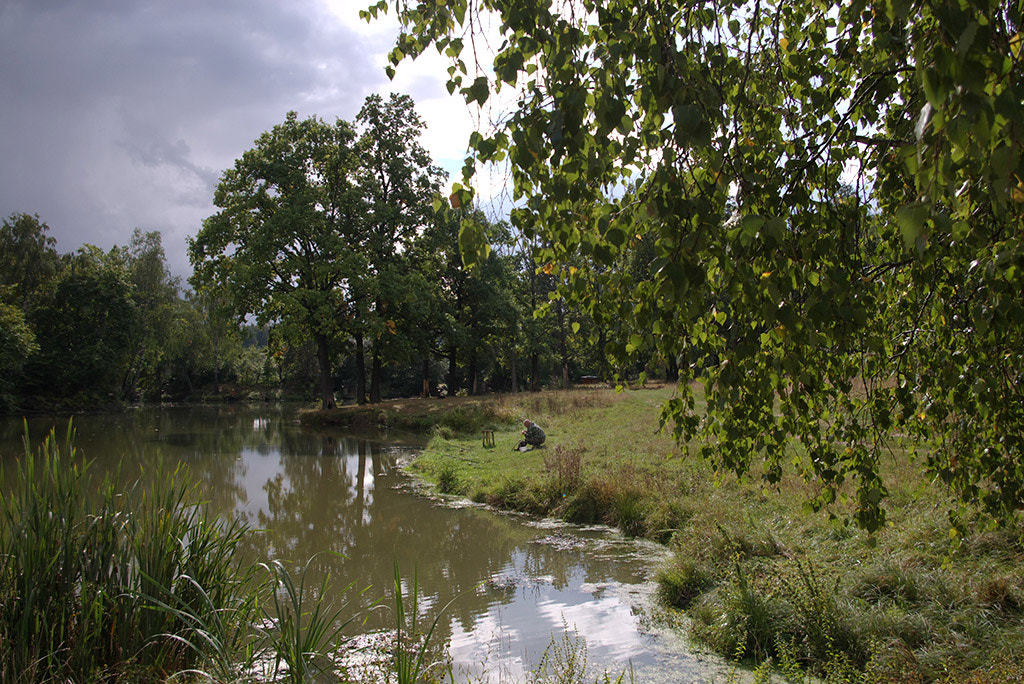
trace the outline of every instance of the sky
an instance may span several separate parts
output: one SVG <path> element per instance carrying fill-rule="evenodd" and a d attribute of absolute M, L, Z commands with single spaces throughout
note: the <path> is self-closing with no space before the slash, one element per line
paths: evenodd
<path fill-rule="evenodd" d="M 265 131 L 282 122 L 287 112 L 353 121 L 367 95 L 399 92 L 411 95 L 428 128 L 421 141 L 437 163 L 457 177 L 475 119 L 460 97 L 447 95 L 445 63 L 434 52 L 411 63 L 403 63 L 394 81 L 389 81 L 383 67 L 399 28 L 393 18 L 368 24 L 357 16 L 368 0 L 0 0 L 0 218 L 16 213 L 36 214 L 49 226 L 60 253 L 71 252 L 87 242 L 105 249 L 128 242 L 134 228 L 161 231 L 170 271 L 184 278 L 192 272 L 186 256 L 186 240 L 200 229 L 202 220 L 216 211 L 211 199 L 220 176 Z"/>

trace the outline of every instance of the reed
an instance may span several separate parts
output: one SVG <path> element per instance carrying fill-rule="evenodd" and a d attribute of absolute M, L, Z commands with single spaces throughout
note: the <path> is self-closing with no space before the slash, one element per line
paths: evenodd
<path fill-rule="evenodd" d="M 148 491 L 136 485 L 123 487 L 118 473 L 95 485 L 90 481 L 88 465 L 76 457 L 71 424 L 62 440 L 52 431 L 34 453 L 26 431 L 24 455 L 6 481 L 8 489 L 0 495 L 0 647 L 0 680 L 7 682 L 58 680 L 89 680 L 114 677 L 161 678 L 209 660 L 210 647 L 196 648 L 200 633 L 225 642 L 222 650 L 236 652 L 230 635 L 244 615 L 249 589 L 234 552 L 245 528 L 234 522 L 224 522 L 211 515 L 205 506 L 194 504 L 196 493 L 181 472 L 173 472 Z"/>
<path fill-rule="evenodd" d="M 394 667 L 397 684 L 416 684 L 422 681 L 439 681 L 445 673 L 452 680 L 452 671 L 443 660 L 427 662 L 431 639 L 440 619 L 458 596 L 451 599 L 438 611 L 428 629 L 423 635 L 419 635 L 417 626 L 419 611 L 418 598 L 419 594 L 418 575 L 414 570 L 412 585 L 406 598 L 403 588 L 403 582 L 397 559 L 394 566 L 395 616 L 396 620 L 396 638 L 394 658 Z M 436 669 L 445 670 L 440 672 L 431 672 Z"/>
<path fill-rule="evenodd" d="M 285 563 L 277 560 L 261 565 L 270 580 L 272 609 L 264 609 L 264 624 L 270 626 L 264 631 L 269 652 L 273 654 L 272 681 L 285 680 L 297 684 L 317 680 L 321 676 L 334 674 L 338 652 L 344 645 L 342 631 L 357 618 L 358 612 L 346 616 L 346 605 L 337 607 L 329 597 L 337 594 L 330 588 L 330 577 L 325 575 L 318 586 L 308 587 L 306 581 L 315 556 L 306 563 L 297 583 Z M 346 594 L 355 586 L 351 583 L 339 593 Z"/>

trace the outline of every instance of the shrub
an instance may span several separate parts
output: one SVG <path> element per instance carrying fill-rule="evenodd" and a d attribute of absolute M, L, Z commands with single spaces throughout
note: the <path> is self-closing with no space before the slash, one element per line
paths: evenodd
<path fill-rule="evenodd" d="M 839 602 L 835 585 L 823 582 L 813 570 L 798 564 L 796 578 L 782 579 L 774 588 L 763 582 L 754 584 L 737 561 L 732 581 L 719 591 L 704 595 L 691 612 L 694 637 L 722 655 L 759 661 L 769 658 L 793 661 L 820 672 L 861 670 L 868 661 L 867 645 L 856 629 L 849 613 Z"/>
<path fill-rule="evenodd" d="M 786 623 L 788 618 L 779 602 L 771 595 L 754 587 L 737 563 L 732 581 L 718 591 L 705 594 L 690 613 L 693 619 L 692 636 L 722 656 L 759 661 L 775 655 L 777 635 L 791 633 L 792 629 Z"/>
<path fill-rule="evenodd" d="M 640 491 L 627 489 L 616 490 L 613 502 L 613 517 L 609 522 L 617 527 L 626 535 L 636 537 L 644 536 L 647 530 L 646 519 L 646 505 Z"/>
<path fill-rule="evenodd" d="M 795 627 L 791 639 L 797 643 L 807 661 L 819 664 L 833 662 L 840 658 L 856 667 L 862 667 L 867 662 L 868 654 L 866 646 L 853 626 L 849 614 L 839 602 L 838 581 L 828 584 L 820 578 L 813 567 L 797 563 L 797 580 L 784 580 L 783 585 L 789 598 L 788 602 L 794 611 Z"/>
<path fill-rule="evenodd" d="M 436 472 L 437 483 L 437 487 L 440 492 L 446 494 L 461 494 L 463 490 L 461 482 L 458 476 L 458 469 L 454 463 L 449 459 L 445 459 L 438 464 Z"/>
<path fill-rule="evenodd" d="M 445 425 L 439 424 L 435 424 L 431 429 L 432 437 L 443 440 L 449 440 L 453 438 L 455 434 L 451 428 Z"/>
<path fill-rule="evenodd" d="M 667 604 L 680 609 L 687 609 L 703 593 L 714 584 L 713 574 L 702 564 L 691 558 L 681 558 L 677 556 L 672 564 L 660 569 L 656 576 L 659 597 Z"/>
<path fill-rule="evenodd" d="M 582 447 L 570 448 L 558 444 L 554 449 L 545 453 L 544 460 L 545 469 L 548 475 L 551 493 L 557 497 L 563 497 L 576 490 L 580 485 L 582 473 L 583 454 L 586 450 Z"/>

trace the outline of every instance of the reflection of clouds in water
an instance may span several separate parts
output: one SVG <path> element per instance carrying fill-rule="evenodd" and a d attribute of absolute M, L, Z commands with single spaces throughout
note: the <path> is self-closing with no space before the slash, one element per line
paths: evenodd
<path fill-rule="evenodd" d="M 243 494 L 236 504 L 236 512 L 249 521 L 257 521 L 260 513 L 270 515 L 269 490 L 278 487 L 283 495 L 290 492 L 292 487 L 282 461 L 280 448 L 265 445 L 254 448 L 243 447 L 238 457 L 240 464 L 238 482 Z M 364 455 L 360 464 L 359 441 L 346 439 L 338 442 L 336 452 L 342 458 L 338 470 L 347 481 L 350 490 L 362 496 L 362 520 L 365 525 L 371 522 L 369 507 L 373 502 L 373 492 L 375 481 L 372 456 L 368 453 Z M 323 467 L 322 463 L 316 463 L 317 467 Z M 254 425 L 262 419 L 256 419 Z"/>
<path fill-rule="evenodd" d="M 637 597 L 631 597 L 617 581 L 587 581 L 585 563 L 563 569 L 564 577 L 558 582 L 551 574 L 537 574 L 536 559 L 532 553 L 537 547 L 527 547 L 528 551 L 519 550 L 476 591 L 477 595 L 489 597 L 490 606 L 471 626 L 452 621 L 451 656 L 475 680 L 484 674 L 493 675 L 496 666 L 501 676 L 490 678 L 495 681 L 522 681 L 540 662 L 546 649 L 553 643 L 560 643 L 564 635 L 578 633 L 584 637 L 590 663 L 599 669 L 613 669 L 634 659 L 643 660 L 650 651 L 649 640 L 638 632 L 633 604 Z"/>
<path fill-rule="evenodd" d="M 244 498 L 238 501 L 236 510 L 248 520 L 253 521 L 257 519 L 260 512 L 269 513 L 269 496 L 267 488 L 268 483 L 276 479 L 282 472 L 279 450 L 255 449 L 243 448 L 238 458 L 242 462 L 239 483 L 244 493 Z"/>
<path fill-rule="evenodd" d="M 458 621 L 452 620 L 452 632 L 449 643 L 449 653 L 464 675 L 473 681 L 489 681 L 481 678 L 486 674 L 503 681 L 525 681 L 529 668 L 520 645 L 523 641 L 523 635 L 517 628 L 507 625 L 508 621 L 503 618 L 503 612 L 499 606 L 478 617 L 471 631 L 467 631 Z M 500 663 L 500 673 L 494 671 L 496 663 Z M 515 653 L 513 645 L 521 653 Z"/>
<path fill-rule="evenodd" d="M 538 606 L 538 614 L 547 619 L 552 632 L 559 632 L 565 624 L 573 631 L 585 636 L 589 654 L 603 661 L 611 660 L 623 662 L 645 651 L 646 647 L 642 635 L 638 632 L 635 618 L 631 606 L 613 593 L 608 596 L 572 605 L 555 601 L 547 601 Z"/>

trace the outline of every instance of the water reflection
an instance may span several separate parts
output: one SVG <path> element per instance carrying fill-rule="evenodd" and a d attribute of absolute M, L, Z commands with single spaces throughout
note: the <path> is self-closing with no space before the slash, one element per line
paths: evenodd
<path fill-rule="evenodd" d="M 371 587 L 358 601 L 383 597 L 389 606 L 395 560 L 409 579 L 416 572 L 425 616 L 456 597 L 437 632 L 463 671 L 478 672 L 482 661 L 513 679 L 535 665 L 554 634 L 575 630 L 586 638 L 589 660 L 598 667 L 622 668 L 633 662 L 640 682 L 668 669 L 667 679 L 676 680 L 680 672 L 692 672 L 687 681 L 702 681 L 705 666 L 644 629 L 638 611 L 651 587 L 644 583 L 658 557 L 653 548 L 622 540 L 609 531 L 559 528 L 467 506 L 442 506 L 410 491 L 411 483 L 396 466 L 416 440 L 392 435 L 366 435 L 301 429 L 287 408 L 223 406 L 141 410 L 115 415 L 88 415 L 75 419 L 78 450 L 102 471 L 112 471 L 123 457 L 123 472 L 151 479 L 184 464 L 217 511 L 239 515 L 256 530 L 245 540 L 244 551 L 253 562 L 284 558 L 300 567 L 314 556 L 313 573 L 330 573 L 340 587 L 352 581 L 356 588 Z M 20 453 L 21 421 L 0 421 L 0 459 L 8 461 Z M 66 419 L 33 418 L 28 422 L 32 435 L 41 436 L 55 422 L 60 433 Z M 389 612 L 370 612 L 364 630 L 388 628 L 394 623 Z"/>

